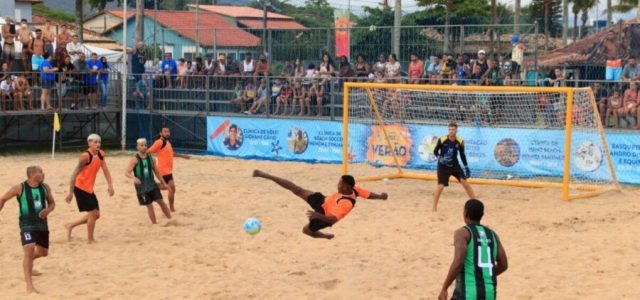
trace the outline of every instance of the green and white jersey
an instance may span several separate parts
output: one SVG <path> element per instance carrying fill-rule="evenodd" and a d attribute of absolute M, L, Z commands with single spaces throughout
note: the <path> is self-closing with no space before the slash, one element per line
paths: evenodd
<path fill-rule="evenodd" d="M 464 228 L 470 232 L 470 239 L 468 243 L 466 255 L 464 260 L 463 269 L 456 279 L 456 285 L 452 299 L 469 300 L 492 300 L 496 298 L 497 277 L 496 272 L 496 262 L 498 250 L 498 238 L 492 230 L 480 224 L 466 225 Z"/>
<path fill-rule="evenodd" d="M 19 205 L 20 212 L 19 217 L 19 225 L 22 232 L 39 231 L 48 231 L 48 224 L 46 219 L 42 219 L 39 217 L 39 213 L 46 208 L 48 191 L 46 187 L 41 183 L 36 187 L 29 186 L 26 181 L 22 183 L 22 192 L 17 198 Z"/>
<path fill-rule="evenodd" d="M 151 154 L 147 154 L 144 159 L 139 156 L 140 155 L 136 153 L 137 163 L 134 169 L 134 173 L 135 177 L 139 179 L 141 183 L 140 185 L 135 184 L 135 188 L 138 195 L 143 195 L 157 188 L 157 185 L 154 178 L 154 162 Z"/>

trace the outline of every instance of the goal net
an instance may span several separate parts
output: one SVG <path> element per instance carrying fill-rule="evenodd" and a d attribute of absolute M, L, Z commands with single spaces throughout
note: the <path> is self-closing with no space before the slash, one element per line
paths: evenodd
<path fill-rule="evenodd" d="M 362 83 L 349 82 L 344 85 L 343 128 L 343 154 L 342 171 L 353 175 L 362 180 L 380 180 L 404 178 L 415 179 L 436 179 L 437 158 L 433 152 L 438 139 L 447 135 L 448 124 L 455 121 L 458 125 L 458 137 L 463 138 L 466 157 L 471 171 L 470 183 L 507 185 L 525 187 L 552 187 L 563 188 L 562 198 L 567 200 L 591 196 L 607 191 L 620 189 L 593 95 L 590 89 L 568 88 L 418 85 Z"/>

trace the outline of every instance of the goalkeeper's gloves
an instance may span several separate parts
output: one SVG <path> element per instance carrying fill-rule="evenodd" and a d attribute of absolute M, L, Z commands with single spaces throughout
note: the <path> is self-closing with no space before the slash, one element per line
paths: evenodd
<path fill-rule="evenodd" d="M 464 172 L 466 178 L 470 178 L 471 172 L 470 174 L 470 170 L 468 166 L 465 166 L 465 171 L 464 169 L 465 174 Z"/>

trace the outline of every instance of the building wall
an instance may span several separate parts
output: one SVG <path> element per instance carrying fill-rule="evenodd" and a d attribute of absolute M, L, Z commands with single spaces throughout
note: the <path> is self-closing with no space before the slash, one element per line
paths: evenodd
<path fill-rule="evenodd" d="M 33 21 L 32 20 L 32 4 L 28 3 L 15 3 L 14 16 L 14 17 L 17 20 L 25 19 L 29 22 Z M 4 6 L 4 4 L 1 5 Z"/>
<path fill-rule="evenodd" d="M 10 16 L 14 17 L 15 13 L 15 3 L 13 0 L 9 0 L 8 3 L 4 3 L 4 1 L 0 7 L 0 17 L 5 18 L 6 16 Z"/>
<path fill-rule="evenodd" d="M 101 33 L 110 28 L 122 22 L 122 18 L 117 17 L 111 14 L 103 13 L 103 14 L 84 22 L 84 28 L 95 31 Z"/>

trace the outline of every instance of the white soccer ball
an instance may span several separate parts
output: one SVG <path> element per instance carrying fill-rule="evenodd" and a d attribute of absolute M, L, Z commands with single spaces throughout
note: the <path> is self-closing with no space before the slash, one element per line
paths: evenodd
<path fill-rule="evenodd" d="M 371 25 L 369 28 L 370 31 L 375 31 L 377 29 L 375 25 Z"/>

